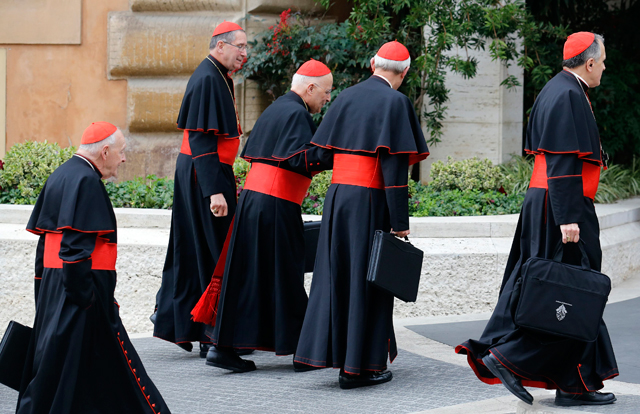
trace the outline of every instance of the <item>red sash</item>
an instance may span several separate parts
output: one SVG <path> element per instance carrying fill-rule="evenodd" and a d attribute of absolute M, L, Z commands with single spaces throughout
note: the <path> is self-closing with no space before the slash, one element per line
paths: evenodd
<path fill-rule="evenodd" d="M 585 161 L 584 160 L 582 170 L 583 195 L 593 200 L 597 192 L 601 169 L 599 165 L 593 164 Z M 530 182 L 529 188 L 539 188 L 548 189 L 548 182 L 546 160 L 544 154 L 538 154 L 535 158 L 533 173 Z"/>
<path fill-rule="evenodd" d="M 115 270 L 117 254 L 117 244 L 107 242 L 107 240 L 98 236 L 96 239 L 96 245 L 91 257 L 93 270 Z M 62 237 L 62 233 L 53 233 L 47 232 L 45 236 L 45 244 L 43 262 L 44 268 L 63 268 L 63 261 L 59 257 L 60 248 Z"/>
<path fill-rule="evenodd" d="M 258 192 L 296 203 L 300 206 L 305 197 L 311 181 L 311 179 L 297 173 L 263 163 L 253 162 L 245 182 L 244 189 Z"/>
<path fill-rule="evenodd" d="M 220 160 L 223 164 L 233 165 L 238 151 L 239 143 L 239 138 L 227 138 L 216 136 L 218 140 L 217 144 L 218 148 L 217 152 Z M 188 130 L 183 130 L 183 138 L 180 150 L 180 153 L 187 155 L 192 155 L 189 143 Z"/>
<path fill-rule="evenodd" d="M 349 154 L 334 154 L 332 184 L 345 184 L 365 187 L 369 188 L 384 189 L 385 187 L 380 161 L 378 158 Z"/>

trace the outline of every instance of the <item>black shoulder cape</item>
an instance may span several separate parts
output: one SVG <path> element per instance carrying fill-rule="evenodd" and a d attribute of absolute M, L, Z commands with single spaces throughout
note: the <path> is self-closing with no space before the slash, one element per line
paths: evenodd
<path fill-rule="evenodd" d="M 233 81 L 228 75 L 228 70 L 211 56 L 212 62 L 206 57 L 196 69 L 188 82 L 179 113 L 177 123 L 178 129 L 206 132 L 213 131 L 216 135 L 228 138 L 236 138 L 242 133 L 238 125 L 235 110 Z"/>
<path fill-rule="evenodd" d="M 292 91 L 280 97 L 264 111 L 257 121 L 240 156 L 249 161 L 257 159 L 280 161 L 289 158 L 299 152 L 304 150 L 303 145 L 308 144 L 316 130 L 316 127 L 311 116 L 306 108 L 302 98 Z"/>
<path fill-rule="evenodd" d="M 572 74 L 563 70 L 547 83 L 536 100 L 531 111 L 527 132 L 525 151 L 531 154 L 554 153 L 575 153 L 582 159 L 597 163 L 602 165 L 599 132 L 586 93 L 588 88 Z"/>
<path fill-rule="evenodd" d="M 385 80 L 373 75 L 370 78 L 341 92 L 327 112 L 311 143 L 321 147 L 353 151 L 376 152 L 379 147 L 388 148 L 391 154 L 409 154 L 411 164 L 426 158 L 429 153 L 421 128 L 419 120 L 409 99 L 403 94 L 391 88 Z"/>
<path fill-rule="evenodd" d="M 45 232 L 60 232 L 65 229 L 70 229 L 82 232 L 94 232 L 103 234 L 115 232 L 115 218 L 110 200 L 102 182 L 100 171 L 93 169 L 86 160 L 78 156 L 74 156 L 63 164 L 50 175 L 38 198 L 27 226 L 27 230 L 35 234 L 41 235 Z"/>

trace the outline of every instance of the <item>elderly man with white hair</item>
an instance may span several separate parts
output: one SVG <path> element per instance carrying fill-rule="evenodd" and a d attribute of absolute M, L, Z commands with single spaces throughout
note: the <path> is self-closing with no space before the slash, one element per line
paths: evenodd
<path fill-rule="evenodd" d="M 26 229 L 40 236 L 35 260 L 36 314 L 16 409 L 16 413 L 146 413 L 151 414 L 170 413 L 165 402 L 147 374 L 130 340 L 119 316 L 119 306 L 115 300 L 117 243 L 117 223 L 111 203 L 102 181 L 116 176 L 118 167 L 125 161 L 125 138 L 119 129 L 107 122 L 95 122 L 86 129 L 76 154 L 51 174 L 39 196 Z"/>
<path fill-rule="evenodd" d="M 384 44 L 370 63 L 375 73 L 370 78 L 342 92 L 327 112 L 311 143 L 330 154 L 333 164 L 332 184 L 326 195 L 309 302 L 294 362 L 309 369 L 330 367 L 340 368 L 339 383 L 343 389 L 379 384 L 392 380 L 392 374 L 386 370 L 388 357 L 392 362 L 397 353 L 392 318 L 394 297 L 366 283 L 369 255 L 376 230 L 391 231 L 402 237 L 409 235 L 408 204 L 408 166 L 427 157 L 428 151 L 416 113 L 410 100 L 397 90 L 408 72 L 411 59 L 405 46 L 395 41 Z"/>
<path fill-rule="evenodd" d="M 240 196 L 232 230 L 227 238 L 228 252 L 223 251 L 210 284 L 194 311 L 194 320 L 214 325 L 206 331 L 216 346 L 209 348 L 206 364 L 240 373 L 255 370 L 255 363 L 241 359 L 232 349 L 267 350 L 279 355 L 289 355 L 295 352 L 307 304 L 307 296 L 304 287 L 304 265 L 305 251 L 301 205 L 311 182 L 311 171 L 319 169 L 320 160 L 314 160 L 313 166 L 307 165 L 315 149 L 307 147 L 316 129 L 311 114 L 318 113 L 331 98 L 332 78 L 330 69 L 319 61 L 311 60 L 302 64 L 293 78 L 291 91 L 278 99 L 266 109 L 257 121 L 243 150 L 242 157 L 252 164 Z"/>

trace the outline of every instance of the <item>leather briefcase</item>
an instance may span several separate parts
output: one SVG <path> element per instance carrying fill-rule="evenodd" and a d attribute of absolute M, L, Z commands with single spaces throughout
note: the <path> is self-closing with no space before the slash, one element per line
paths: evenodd
<path fill-rule="evenodd" d="M 24 326 L 14 321 L 10 321 L 6 330 L 0 343 L 0 383 L 6 385 L 15 390 L 19 390 L 28 350 L 32 328 Z"/>
<path fill-rule="evenodd" d="M 315 261 L 319 236 L 320 231 L 321 221 L 307 221 L 303 223 L 304 227 L 305 256 L 305 264 L 304 269 L 305 273 L 313 272 Z"/>
<path fill-rule="evenodd" d="M 561 262 L 563 249 L 562 244 L 557 248 L 554 260 L 534 257 L 527 259 L 521 270 L 521 278 L 516 284 L 514 291 L 517 302 L 514 321 L 516 325 L 535 331 L 575 339 L 580 341 L 591 342 L 597 339 L 600 323 L 611 288 L 610 277 L 591 269 L 582 241 L 578 245 L 581 252 L 581 267 Z"/>
<path fill-rule="evenodd" d="M 369 263 L 367 279 L 370 283 L 383 290 L 406 302 L 416 302 L 423 259 L 423 252 L 412 245 L 406 236 L 404 241 L 389 233 L 379 230 L 375 232 Z"/>

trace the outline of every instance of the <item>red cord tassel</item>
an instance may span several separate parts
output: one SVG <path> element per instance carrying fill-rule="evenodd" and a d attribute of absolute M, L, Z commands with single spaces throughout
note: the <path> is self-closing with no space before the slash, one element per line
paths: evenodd
<path fill-rule="evenodd" d="M 201 322 L 213 326 L 215 326 L 219 301 L 227 256 L 228 248 L 232 233 L 235 216 L 231 221 L 227 235 L 219 258 L 213 273 L 210 283 L 198 302 L 191 312 L 192 318 L 195 322 Z"/>

